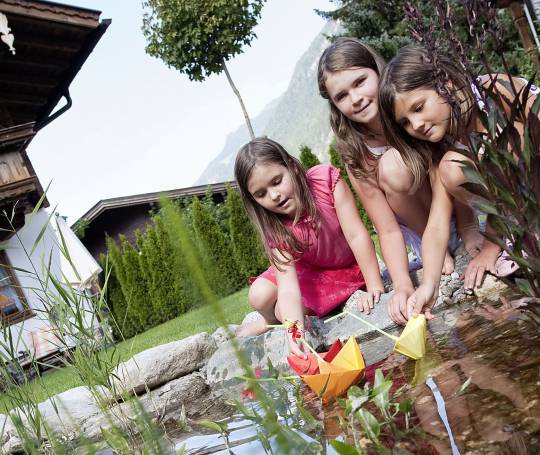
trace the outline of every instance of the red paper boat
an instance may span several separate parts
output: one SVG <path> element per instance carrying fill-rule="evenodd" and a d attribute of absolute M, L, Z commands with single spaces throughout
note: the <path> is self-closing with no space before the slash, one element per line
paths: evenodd
<path fill-rule="evenodd" d="M 307 359 L 302 359 L 294 355 L 288 355 L 287 360 L 290 366 L 299 376 L 306 375 L 313 375 L 319 373 L 319 365 L 316 356 L 309 352 Z M 324 352 L 319 354 L 326 362 L 331 362 L 339 352 L 343 345 L 339 339 L 333 343 L 328 352 Z"/>

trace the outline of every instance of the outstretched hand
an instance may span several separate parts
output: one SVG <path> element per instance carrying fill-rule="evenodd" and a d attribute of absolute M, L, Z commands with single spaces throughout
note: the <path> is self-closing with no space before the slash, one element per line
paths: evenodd
<path fill-rule="evenodd" d="M 404 289 L 397 289 L 391 297 L 389 301 L 387 306 L 388 314 L 392 321 L 398 324 L 403 325 L 407 323 L 408 316 L 407 311 L 407 301 L 410 296 L 414 293 L 414 288 L 408 287 Z"/>
<path fill-rule="evenodd" d="M 421 313 L 425 314 L 426 319 L 431 319 L 434 317 L 431 312 L 431 310 L 438 296 L 438 287 L 428 284 L 422 284 L 417 289 L 407 300 L 407 309 L 408 317 L 417 315 Z"/>
<path fill-rule="evenodd" d="M 289 349 L 290 353 L 302 359 L 307 359 L 307 355 L 305 351 L 304 352 L 305 347 L 302 341 L 304 338 L 303 334 L 300 338 L 293 339 L 293 338 L 289 336 L 288 339 L 289 345 Z"/>
<path fill-rule="evenodd" d="M 371 309 L 373 309 L 375 304 L 379 303 L 380 297 L 383 292 L 382 290 L 375 290 L 373 291 L 369 291 L 365 292 L 361 295 L 357 304 L 358 309 L 364 313 L 369 314 Z"/>
<path fill-rule="evenodd" d="M 481 251 L 472 259 L 463 273 L 464 285 L 464 289 L 473 289 L 481 286 L 484 275 L 487 271 L 493 274 L 496 274 L 495 264 L 501 248 L 494 247 L 496 248 L 485 248 Z"/>

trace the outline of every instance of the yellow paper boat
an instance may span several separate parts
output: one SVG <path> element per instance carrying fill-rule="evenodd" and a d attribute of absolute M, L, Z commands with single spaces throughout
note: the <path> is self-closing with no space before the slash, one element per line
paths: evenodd
<path fill-rule="evenodd" d="M 365 368 L 365 363 L 355 338 L 351 336 L 334 359 L 330 362 L 326 362 L 320 358 L 317 359 L 319 366 L 319 373 L 312 375 L 301 375 L 302 380 L 326 403 L 341 395 L 352 385 L 358 382 Z"/>
<path fill-rule="evenodd" d="M 357 319 L 385 336 L 390 338 L 395 341 L 394 350 L 416 360 L 424 357 L 426 350 L 425 344 L 426 336 L 426 320 L 424 315 L 422 314 L 410 317 L 400 337 L 396 337 L 387 333 L 359 316 L 349 311 L 345 310 L 342 314 L 347 314 Z M 326 323 L 342 315 L 340 314 L 326 320 L 325 323 Z"/>
<path fill-rule="evenodd" d="M 424 314 L 418 314 L 420 315 L 410 317 L 400 337 L 396 341 L 394 348 L 395 351 L 417 360 L 424 357 L 426 350 L 425 342 L 426 336 L 426 320 Z"/>

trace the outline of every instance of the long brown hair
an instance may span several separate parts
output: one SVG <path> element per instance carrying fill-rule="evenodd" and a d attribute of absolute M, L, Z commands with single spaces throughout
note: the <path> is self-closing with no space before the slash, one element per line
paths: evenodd
<path fill-rule="evenodd" d="M 432 163 L 436 163 L 441 159 L 444 152 L 455 143 L 470 121 L 476 105 L 474 95 L 471 88 L 471 83 L 464 71 L 460 70 L 445 56 L 429 56 L 424 48 L 412 46 L 406 46 L 398 51 L 397 55 L 388 63 L 383 72 L 379 84 L 379 92 L 378 101 L 384 132 L 389 144 L 398 150 L 405 164 L 413 176 L 413 191 L 421 186 L 427 174 Z M 450 127 L 444 140 L 436 144 L 414 138 L 408 134 L 402 126 L 396 121 L 395 112 L 395 102 L 396 96 L 417 89 L 433 89 L 450 104 Z"/>
<path fill-rule="evenodd" d="M 369 68 L 373 70 L 380 76 L 385 65 L 384 59 L 372 49 L 355 38 L 347 37 L 339 37 L 321 55 L 318 66 L 318 82 L 320 95 L 329 101 L 330 111 L 330 123 L 336 139 L 337 149 L 342 160 L 356 178 L 370 178 L 376 170 L 376 162 L 379 157 L 370 152 L 365 142 L 365 138 L 370 134 L 364 125 L 350 120 L 334 105 L 326 88 L 326 81 L 328 74 L 357 67 Z"/>
<path fill-rule="evenodd" d="M 309 217 L 314 224 L 318 226 L 319 216 L 306 176 L 304 168 L 299 161 L 290 155 L 286 151 L 279 143 L 267 138 L 256 138 L 243 146 L 239 151 L 236 158 L 234 170 L 236 180 L 244 204 L 249 217 L 254 224 L 261 237 L 265 250 L 272 265 L 279 269 L 279 265 L 285 265 L 289 262 L 281 255 L 276 255 L 271 248 L 275 248 L 282 253 L 289 253 L 294 259 L 302 254 L 308 245 L 296 238 L 285 224 L 286 219 L 282 216 L 266 209 L 256 202 L 248 189 L 249 178 L 255 166 L 261 164 L 278 164 L 286 167 L 292 178 L 297 207 L 293 225 L 305 216 Z"/>

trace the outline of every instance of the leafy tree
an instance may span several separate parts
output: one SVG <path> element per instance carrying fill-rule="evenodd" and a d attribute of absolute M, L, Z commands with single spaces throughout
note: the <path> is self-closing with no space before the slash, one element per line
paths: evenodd
<path fill-rule="evenodd" d="M 228 187 L 226 204 L 229 214 L 229 228 L 234 254 L 237 262 L 242 272 L 243 278 L 247 284 L 247 278 L 256 276 L 268 267 L 268 262 L 259 236 L 249 218 L 239 195 L 237 191 L 231 187 Z"/>
<path fill-rule="evenodd" d="M 147 40 L 146 53 L 163 60 L 169 67 L 173 67 L 188 76 L 191 80 L 202 81 L 211 74 L 220 74 L 223 70 L 240 103 L 251 138 L 255 137 L 251 123 L 242 99 L 232 80 L 225 62 L 241 53 L 243 45 L 249 45 L 256 36 L 253 30 L 260 16 L 264 0 L 214 0 L 210 1 L 190 0 L 163 1 L 159 0 L 146 0 L 142 3 L 145 10 L 143 17 L 143 32 Z"/>
<path fill-rule="evenodd" d="M 208 207 L 197 198 L 193 198 L 192 207 L 193 225 L 203 253 L 203 259 L 209 278 L 209 283 L 217 294 L 222 296 L 230 294 L 240 288 L 242 283 L 240 270 L 234 255 L 232 247 L 228 238 L 223 232 Z"/>
<path fill-rule="evenodd" d="M 360 215 L 362 221 L 365 226 L 370 234 L 371 235 L 375 234 L 375 230 L 373 226 L 372 222 L 353 189 L 348 175 L 345 166 L 341 160 L 338 153 L 334 142 L 332 142 L 329 148 L 330 163 L 341 170 L 341 176 L 347 184 L 353 193 Z"/>
<path fill-rule="evenodd" d="M 302 164 L 306 169 L 308 169 L 316 165 L 320 164 L 320 160 L 318 158 L 312 151 L 308 146 L 302 145 L 300 148 L 300 157 L 299 157 Z"/>
<path fill-rule="evenodd" d="M 339 6 L 333 12 L 317 11 L 322 17 L 339 21 L 345 29 L 344 35 L 356 37 L 372 47 L 388 60 L 394 56 L 399 48 L 411 43 L 410 19 L 404 13 L 406 4 L 411 2 L 426 20 L 426 32 L 439 40 L 443 52 L 452 54 L 451 44 L 448 40 L 449 30 L 465 45 L 467 56 L 476 66 L 477 71 L 481 71 L 481 61 L 485 54 L 493 69 L 502 70 L 500 54 L 497 50 L 494 41 L 489 39 L 482 43 L 482 50 L 469 44 L 469 25 L 462 6 L 463 0 L 449 0 L 445 1 L 423 0 L 412 1 L 408 0 L 333 0 Z M 522 47 L 518 32 L 508 9 L 501 9 L 497 12 L 500 22 L 503 41 L 503 51 L 511 73 L 530 77 L 533 73 L 533 63 Z M 454 19 L 442 23 L 439 19 L 443 10 L 449 11 Z M 485 27 L 487 18 L 478 16 L 478 27 Z"/>

